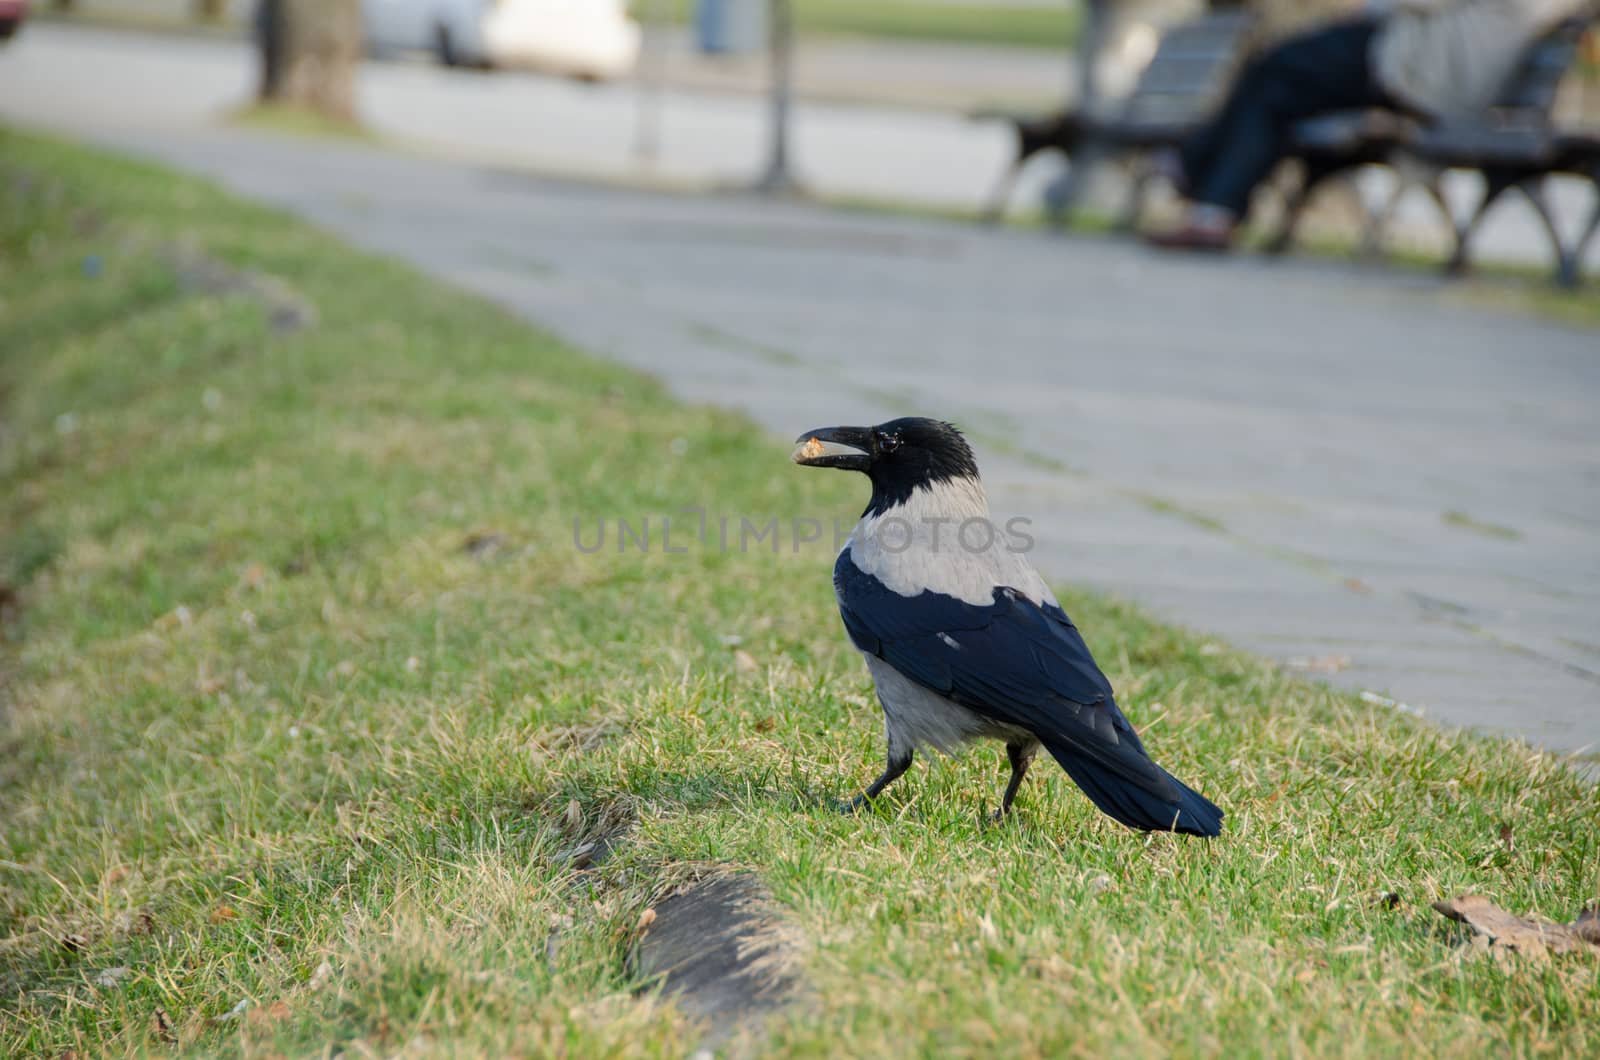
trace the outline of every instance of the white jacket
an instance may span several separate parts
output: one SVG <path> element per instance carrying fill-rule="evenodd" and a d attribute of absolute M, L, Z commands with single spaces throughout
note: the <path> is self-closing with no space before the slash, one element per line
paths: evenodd
<path fill-rule="evenodd" d="M 1403 3 L 1386 17 L 1372 44 L 1371 63 L 1378 82 L 1399 100 L 1436 117 L 1477 113 L 1491 103 L 1530 42 L 1564 18 L 1579 13 L 1587 0 L 1444 0 L 1432 3 Z"/>

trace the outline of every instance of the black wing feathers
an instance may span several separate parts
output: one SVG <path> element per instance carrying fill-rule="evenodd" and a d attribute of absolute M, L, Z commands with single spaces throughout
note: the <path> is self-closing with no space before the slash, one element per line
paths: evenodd
<path fill-rule="evenodd" d="M 1220 823 L 1221 812 L 1148 759 L 1138 735 L 1116 705 L 1110 683 L 1096 665 L 1078 631 L 1058 605 L 1037 604 L 1009 588 L 995 588 L 992 604 L 978 606 L 930 590 L 913 597 L 902 596 L 856 566 L 846 549 L 835 564 L 835 586 L 845 626 L 858 649 L 883 659 L 909 678 L 979 714 L 1033 732 L 1093 801 L 1112 817 L 1135 828 L 1163 828 L 1214 834 Z"/>
<path fill-rule="evenodd" d="M 948 595 L 926 591 L 915 597 L 903 597 L 855 566 L 846 549 L 835 566 L 835 586 L 844 623 L 856 647 L 884 659 L 912 679 L 988 717 L 1028 729 L 1041 737 L 1085 738 L 1095 734 L 1111 747 L 1131 749 L 1144 759 L 1137 735 L 1115 704 L 1110 683 L 1098 669 L 1080 635 L 1058 606 L 1041 607 L 1011 589 L 997 588 L 990 606 L 971 605 Z"/>

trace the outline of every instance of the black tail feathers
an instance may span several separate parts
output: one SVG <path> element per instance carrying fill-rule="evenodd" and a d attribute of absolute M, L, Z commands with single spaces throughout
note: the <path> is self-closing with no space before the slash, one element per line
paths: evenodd
<path fill-rule="evenodd" d="M 1163 771 L 1176 793 L 1176 800 L 1161 797 L 1067 748 L 1059 749 L 1046 744 L 1047 748 L 1075 782 L 1104 813 L 1125 826 L 1143 831 L 1169 831 L 1204 837 L 1214 837 L 1220 834 L 1224 812 L 1205 797 Z"/>

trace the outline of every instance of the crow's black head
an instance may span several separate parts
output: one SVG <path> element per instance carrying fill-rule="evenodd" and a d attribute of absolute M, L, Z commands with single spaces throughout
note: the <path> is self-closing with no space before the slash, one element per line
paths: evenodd
<path fill-rule="evenodd" d="M 904 501 L 915 490 L 962 478 L 977 479 L 978 471 L 972 451 L 960 431 L 948 422 L 919 417 L 905 417 L 870 427 L 832 427 L 809 431 L 799 437 L 792 459 L 802 465 L 860 471 L 868 475 L 874 485 L 873 508 L 884 508 Z"/>

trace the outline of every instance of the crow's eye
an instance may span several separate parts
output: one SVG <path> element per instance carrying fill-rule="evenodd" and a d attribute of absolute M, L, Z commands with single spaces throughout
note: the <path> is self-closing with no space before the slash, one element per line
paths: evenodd
<path fill-rule="evenodd" d="M 885 433 L 877 435 L 877 447 L 881 453 L 889 454 L 894 452 L 900 447 L 900 439 L 898 435 Z"/>

